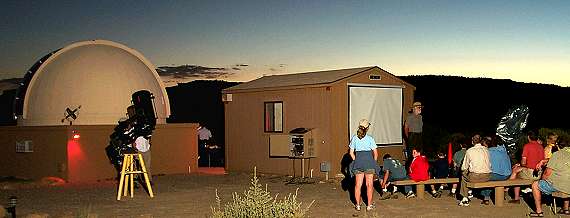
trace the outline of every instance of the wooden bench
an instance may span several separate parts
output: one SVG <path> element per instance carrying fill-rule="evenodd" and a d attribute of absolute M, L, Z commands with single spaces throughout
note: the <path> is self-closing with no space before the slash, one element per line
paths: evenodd
<path fill-rule="evenodd" d="M 556 198 L 561 198 L 563 199 L 570 198 L 570 195 L 566 193 L 557 191 L 552 193 L 553 201 L 552 203 L 553 213 L 556 215 L 558 211 L 557 212 L 556 203 Z"/>
<path fill-rule="evenodd" d="M 408 185 L 415 185 L 416 187 L 416 194 L 419 199 L 424 199 L 425 188 L 424 185 L 435 184 L 455 183 L 459 183 L 459 178 L 443 178 L 441 179 L 431 179 L 424 181 L 417 182 L 413 180 L 403 180 L 391 182 L 392 184 L 397 186 Z"/>
<path fill-rule="evenodd" d="M 499 207 L 504 205 L 504 193 L 505 187 L 514 186 L 532 185 L 533 180 L 519 179 L 515 179 L 513 180 L 494 181 L 480 182 L 467 182 L 467 187 L 476 189 L 483 188 L 494 188 L 495 200 L 495 206 L 499 206 Z"/>

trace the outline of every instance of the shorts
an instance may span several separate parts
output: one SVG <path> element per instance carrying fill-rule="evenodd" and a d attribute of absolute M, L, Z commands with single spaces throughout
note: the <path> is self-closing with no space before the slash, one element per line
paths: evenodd
<path fill-rule="evenodd" d="M 553 187 L 551 183 L 545 180 L 539 180 L 538 182 L 538 186 L 541 192 L 545 194 L 550 195 L 554 192 L 559 191 Z"/>
<path fill-rule="evenodd" d="M 542 173 L 543 172 L 539 172 L 538 174 L 539 175 L 535 177 L 533 174 L 534 169 L 527 168 L 524 168 L 518 173 L 517 177 L 522 179 L 535 180 L 539 180 Z"/>
<path fill-rule="evenodd" d="M 361 173 L 368 174 L 375 174 L 375 169 L 369 169 L 362 171 L 364 170 L 360 170 L 356 169 L 354 170 L 354 174 L 363 174 Z"/>

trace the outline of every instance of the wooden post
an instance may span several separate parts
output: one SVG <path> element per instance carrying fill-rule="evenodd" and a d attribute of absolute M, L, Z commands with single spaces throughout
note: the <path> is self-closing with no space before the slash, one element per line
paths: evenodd
<path fill-rule="evenodd" d="M 495 206 L 502 207 L 504 204 L 504 187 L 502 186 L 498 186 L 496 187 L 495 188 Z"/>
<path fill-rule="evenodd" d="M 302 177 L 300 178 L 304 178 L 305 176 L 304 162 L 304 158 L 301 158 L 301 167 Z"/>
<path fill-rule="evenodd" d="M 424 199 L 425 189 L 425 184 L 421 184 L 421 183 L 416 185 L 417 197 L 420 199 Z"/>

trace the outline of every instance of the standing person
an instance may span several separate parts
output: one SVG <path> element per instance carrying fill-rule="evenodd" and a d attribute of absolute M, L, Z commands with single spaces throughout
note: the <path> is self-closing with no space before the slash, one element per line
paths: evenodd
<path fill-rule="evenodd" d="M 364 179 L 366 180 L 367 196 L 367 206 L 366 210 L 372 210 L 374 207 L 372 203 L 373 191 L 374 191 L 373 184 L 373 178 L 377 164 L 377 159 L 378 155 L 377 150 L 377 146 L 373 137 L 366 135 L 370 125 L 367 119 L 362 119 L 359 123 L 357 133 L 351 138 L 349 146 L 349 154 L 354 162 L 352 169 L 356 177 L 355 186 L 355 199 L 356 203 L 355 208 L 358 212 L 360 210 L 361 198 L 361 189 Z"/>
<path fill-rule="evenodd" d="M 527 132 L 528 143 L 523 146 L 522 158 L 520 164 L 515 164 L 512 170 L 512 174 L 510 179 L 515 179 L 517 178 L 531 180 L 539 180 L 541 173 L 541 165 L 545 157 L 544 153 L 544 149 L 541 144 L 538 143 L 538 134 L 533 130 Z M 509 203 L 520 204 L 520 186 L 516 186 L 514 189 L 514 196 L 513 200 L 510 200 Z M 525 189 L 525 194 L 533 190 L 531 190 Z"/>
<path fill-rule="evenodd" d="M 207 147 L 209 144 L 212 137 L 212 134 L 210 130 L 205 127 L 202 123 L 199 123 L 197 134 L 198 134 L 198 156 L 199 154 L 198 161 L 198 165 L 201 166 L 206 166 L 208 165 L 207 154 Z"/>
<path fill-rule="evenodd" d="M 423 132 L 423 118 L 421 114 L 423 107 L 421 102 L 414 102 L 412 106 L 412 113 L 409 113 L 404 124 L 404 130 L 406 141 L 406 153 L 408 159 L 412 159 L 410 156 L 411 152 L 410 148 L 418 148 L 423 149 L 422 130 Z"/>
<path fill-rule="evenodd" d="M 491 174 L 489 180 L 492 181 L 498 181 L 507 180 L 510 176 L 512 172 L 511 167 L 511 163 L 510 158 L 504 145 L 498 145 L 495 138 L 491 137 L 485 137 L 482 142 L 484 146 L 488 147 L 490 163 L 491 165 Z M 481 191 L 481 193 L 484 197 L 482 204 L 486 205 L 490 205 L 490 197 L 491 189 L 486 189 Z"/>
<path fill-rule="evenodd" d="M 475 145 L 467 150 L 461 168 L 463 173 L 461 181 L 460 193 L 463 197 L 458 206 L 469 206 L 470 201 L 469 196 L 469 190 L 467 187 L 467 182 L 484 182 L 489 180 L 491 171 L 488 148 L 481 144 L 482 139 L 480 135 L 474 135 L 472 138 L 472 144 Z"/>

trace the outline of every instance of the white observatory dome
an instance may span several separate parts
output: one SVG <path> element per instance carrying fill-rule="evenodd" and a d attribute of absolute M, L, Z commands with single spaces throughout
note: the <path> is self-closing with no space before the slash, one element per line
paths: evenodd
<path fill-rule="evenodd" d="M 41 59 L 28 71 L 15 102 L 18 125 L 23 126 L 42 126 L 69 125 L 69 121 L 64 120 L 67 108 L 73 110 L 80 107 L 76 113 L 77 117 L 73 121 L 73 125 L 99 125 L 116 124 L 121 117 L 125 117 L 126 109 L 131 103 L 131 95 L 135 92 L 141 90 L 148 90 L 154 95 L 154 107 L 157 120 L 157 124 L 164 124 L 166 119 L 170 114 L 170 107 L 168 97 L 164 85 L 152 64 L 141 54 L 135 50 L 115 42 L 103 40 L 93 40 L 74 43 L 58 50 Z"/>

